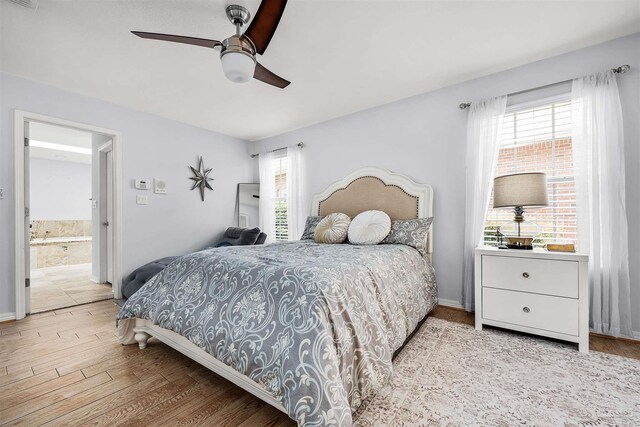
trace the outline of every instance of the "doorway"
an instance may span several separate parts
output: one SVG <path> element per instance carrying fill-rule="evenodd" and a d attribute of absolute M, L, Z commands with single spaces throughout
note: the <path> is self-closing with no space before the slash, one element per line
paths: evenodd
<path fill-rule="evenodd" d="M 16 111 L 16 140 L 23 139 L 21 146 L 16 141 L 16 211 L 23 215 L 16 214 L 16 319 L 28 314 L 59 309 L 120 296 L 118 227 L 119 195 L 118 133 L 86 125 Z"/>

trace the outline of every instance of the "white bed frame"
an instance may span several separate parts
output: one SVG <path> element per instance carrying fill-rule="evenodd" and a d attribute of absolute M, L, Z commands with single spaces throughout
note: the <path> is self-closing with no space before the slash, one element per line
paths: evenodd
<path fill-rule="evenodd" d="M 287 413 L 285 409 L 279 401 L 261 387 L 256 382 L 225 364 L 194 344 L 186 338 L 175 332 L 165 329 L 153 324 L 148 320 L 136 318 L 133 332 L 135 333 L 134 338 L 141 350 L 146 348 L 148 339 L 153 337 L 166 344 L 193 360 L 199 363 L 224 378 L 267 403 L 284 412 Z"/>
<path fill-rule="evenodd" d="M 137 341 L 140 349 L 146 349 L 148 339 L 153 337 L 166 344 L 260 399 L 287 414 L 287 412 L 280 402 L 251 379 L 223 363 L 181 335 L 153 324 L 148 320 L 134 318 L 135 324 L 132 330 L 134 336 L 120 340 L 124 343 L 130 344 Z M 312 211 L 317 213 L 320 201 L 324 200 L 336 191 L 345 188 L 356 179 L 370 176 L 378 178 L 388 185 L 398 186 L 407 193 L 418 198 L 418 217 L 431 217 L 433 208 L 433 192 L 430 185 L 416 183 L 408 177 L 379 168 L 369 167 L 357 170 L 340 180 L 330 185 L 313 197 Z M 428 254 L 432 253 L 432 236 L 430 233 L 428 244 Z"/>

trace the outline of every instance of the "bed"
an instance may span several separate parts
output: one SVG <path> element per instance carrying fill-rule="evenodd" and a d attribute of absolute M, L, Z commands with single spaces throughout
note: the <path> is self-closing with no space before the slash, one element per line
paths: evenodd
<path fill-rule="evenodd" d="M 430 233 L 424 256 L 412 247 L 395 244 L 374 245 L 318 244 L 310 240 L 267 245 L 209 249 L 180 257 L 155 276 L 125 303 L 118 315 L 118 335 L 123 344 L 137 343 L 144 350 L 151 335 L 287 414 L 301 425 L 352 425 L 352 415 L 362 402 L 376 393 L 392 376 L 392 359 L 438 302 L 435 275 L 431 265 L 432 237 Z M 352 217 L 367 209 L 384 210 L 394 220 L 432 217 L 432 191 L 429 185 L 416 183 L 408 177 L 377 168 L 364 168 L 354 172 L 313 197 L 311 214 L 323 216 L 335 212 L 343 212 Z"/>

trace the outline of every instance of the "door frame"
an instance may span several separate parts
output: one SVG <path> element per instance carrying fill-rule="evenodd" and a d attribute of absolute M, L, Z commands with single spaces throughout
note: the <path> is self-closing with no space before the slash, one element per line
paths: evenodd
<path fill-rule="evenodd" d="M 107 202 L 107 183 L 102 179 L 108 175 L 106 173 L 107 153 L 111 152 L 112 159 L 114 158 L 113 141 L 110 140 L 97 148 L 97 161 L 99 164 L 99 178 L 98 213 L 100 225 L 99 240 L 99 274 L 97 278 L 97 283 L 104 283 L 108 282 L 108 259 L 109 261 L 108 247 L 109 231 L 104 226 L 104 222 L 108 220 L 108 214 L 107 209 L 113 209 L 113 203 Z"/>
<path fill-rule="evenodd" d="M 16 320 L 24 318 L 26 314 L 26 293 L 25 286 L 26 266 L 25 253 L 27 243 L 25 237 L 25 172 L 24 157 L 25 122 L 37 122 L 68 127 L 90 132 L 108 135 L 112 138 L 113 162 L 113 198 L 114 220 L 113 228 L 114 242 L 113 248 L 114 272 L 114 282 L 112 286 L 114 298 L 121 298 L 122 274 L 122 134 L 118 131 L 45 115 L 23 111 L 15 109 L 14 114 L 14 218 L 15 229 L 14 246 L 15 268 L 14 272 L 15 282 L 15 316 Z"/>

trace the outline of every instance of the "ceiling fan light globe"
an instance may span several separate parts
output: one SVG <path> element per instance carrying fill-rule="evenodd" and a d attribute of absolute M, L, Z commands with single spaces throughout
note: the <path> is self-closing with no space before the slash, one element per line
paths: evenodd
<path fill-rule="evenodd" d="M 255 71 L 255 59 L 250 55 L 240 52 L 227 52 L 221 56 L 222 67 L 225 75 L 230 81 L 237 83 L 245 83 L 252 79 Z"/>

